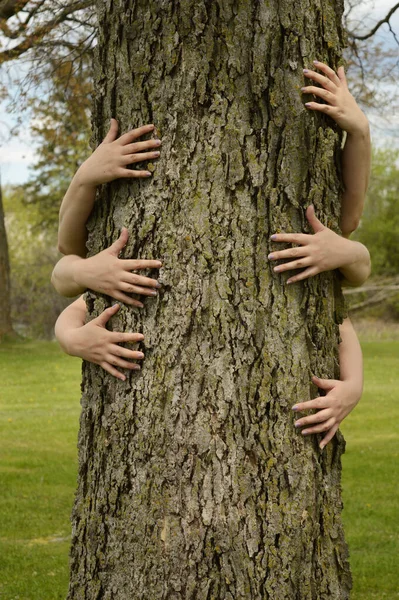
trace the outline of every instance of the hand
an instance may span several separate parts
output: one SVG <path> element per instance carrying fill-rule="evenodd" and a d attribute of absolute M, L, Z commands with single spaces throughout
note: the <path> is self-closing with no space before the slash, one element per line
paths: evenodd
<path fill-rule="evenodd" d="M 314 208 L 311 204 L 306 211 L 306 217 L 315 234 L 290 234 L 280 233 L 271 236 L 272 241 L 298 244 L 300 246 L 268 254 L 271 261 L 292 258 L 296 259 L 274 267 L 274 271 L 279 273 L 290 270 L 306 267 L 301 273 L 287 280 L 288 284 L 303 280 L 322 272 L 343 267 L 354 262 L 356 258 L 353 251 L 355 242 L 342 237 L 323 225 L 315 216 Z"/>
<path fill-rule="evenodd" d="M 68 342 L 66 346 L 67 352 L 74 356 L 78 356 L 85 360 L 99 365 L 112 375 L 123 381 L 127 378 L 115 368 L 117 366 L 121 368 L 133 370 L 140 370 L 140 366 L 130 360 L 143 360 L 144 356 L 143 352 L 128 349 L 119 345 L 121 343 L 137 343 L 143 340 L 144 336 L 139 333 L 129 333 L 113 332 L 106 329 L 106 325 L 109 320 L 119 309 L 119 305 L 117 304 L 105 310 L 99 317 L 80 327 L 71 329 L 68 333 Z"/>
<path fill-rule="evenodd" d="M 369 127 L 368 120 L 357 104 L 355 99 L 349 91 L 344 69 L 341 65 L 338 69 L 337 73 L 332 69 L 323 63 L 314 60 L 314 66 L 325 74 L 323 75 L 307 69 L 303 71 L 306 77 L 320 84 L 323 87 L 317 87 L 313 85 L 301 88 L 304 94 L 312 94 L 328 103 L 322 104 L 318 102 L 306 102 L 305 105 L 309 109 L 325 113 L 333 119 L 344 130 L 349 134 L 363 134 Z"/>
<path fill-rule="evenodd" d="M 118 257 L 128 240 L 128 230 L 124 227 L 117 241 L 108 248 L 92 257 L 79 260 L 75 263 L 74 276 L 75 283 L 83 289 L 87 288 L 107 295 L 132 306 L 143 307 L 142 303 L 130 297 L 126 293 L 133 293 L 153 297 L 157 295 L 156 288 L 162 287 L 156 280 L 135 274 L 130 271 L 145 269 L 158 269 L 162 267 L 162 262 L 158 260 L 141 260 L 119 259 Z"/>
<path fill-rule="evenodd" d="M 312 377 L 313 383 L 321 389 L 327 391 L 326 395 L 293 406 L 292 410 L 297 411 L 318 410 L 318 412 L 310 416 L 298 419 L 295 423 L 295 427 L 307 427 L 301 431 L 302 435 L 307 435 L 319 433 L 326 433 L 319 445 L 322 450 L 334 436 L 343 420 L 354 408 L 360 399 L 362 391 L 362 385 L 357 381 L 348 380 L 344 381 L 324 379 L 320 379 L 316 377 Z"/>
<path fill-rule="evenodd" d="M 141 142 L 134 142 L 140 137 L 151 132 L 155 129 L 153 124 L 145 125 L 137 129 L 132 130 L 116 139 L 118 131 L 118 123 L 115 119 L 111 119 L 110 129 L 103 141 L 88 159 L 82 164 L 77 173 L 77 177 L 82 185 L 95 186 L 106 183 L 118 178 L 137 178 L 150 177 L 152 172 L 145 170 L 132 170 L 127 168 L 128 165 L 158 158 L 160 154 L 159 150 L 152 150 L 160 147 L 161 141 L 155 138 Z"/>

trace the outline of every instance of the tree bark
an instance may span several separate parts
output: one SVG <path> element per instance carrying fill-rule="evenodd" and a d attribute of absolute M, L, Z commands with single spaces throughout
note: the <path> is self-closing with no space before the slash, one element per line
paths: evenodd
<path fill-rule="evenodd" d="M 119 181 L 102 188 L 90 226 L 90 253 L 96 253 L 116 239 L 122 226 L 127 226 L 131 236 L 125 256 L 163 259 L 162 292 L 141 311 L 124 306 L 113 320 L 112 328 L 145 333 L 143 372 L 130 374 L 125 383 L 115 380 L 94 364 L 84 364 L 81 425 L 79 439 L 79 480 L 74 510 L 69 599 L 165 600 L 169 599 L 344 600 L 349 598 L 351 580 L 341 518 L 340 459 L 345 443 L 339 434 L 321 454 L 316 437 L 303 437 L 294 429 L 293 404 L 318 395 L 310 376 L 338 377 L 337 353 L 338 327 L 344 309 L 333 272 L 287 287 L 287 277 L 275 274 L 267 259 L 272 232 L 306 230 L 305 208 L 312 202 L 324 223 L 337 228 L 340 206 L 339 154 L 340 135 L 325 117 L 306 111 L 301 98 L 302 70 L 316 58 L 337 66 L 343 44 L 342 1 L 233 0 L 162 2 L 151 0 L 98 1 L 99 32 L 95 82 L 94 139 L 98 144 L 105 135 L 111 115 L 117 118 L 123 131 L 154 121 L 163 140 L 162 156 L 150 181 Z M 89 313 L 94 317 L 110 303 L 109 298 L 88 294 Z"/>
<path fill-rule="evenodd" d="M 7 238 L 2 197 L 2 188 L 0 182 L 0 341 L 5 337 L 14 335 L 12 324 L 11 315 L 10 279 L 10 268 L 8 248 Z"/>

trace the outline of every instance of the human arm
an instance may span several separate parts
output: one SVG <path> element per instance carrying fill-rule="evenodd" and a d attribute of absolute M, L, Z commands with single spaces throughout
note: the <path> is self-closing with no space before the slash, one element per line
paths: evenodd
<path fill-rule="evenodd" d="M 69 255 L 62 258 L 56 265 L 52 274 L 51 280 L 58 293 L 68 297 L 72 297 L 82 293 L 87 289 L 103 293 L 127 304 L 139 307 L 144 307 L 141 302 L 126 295 L 132 293 L 153 297 L 157 295 L 157 289 L 161 287 L 157 280 L 131 273 L 133 270 L 152 269 L 159 269 L 162 265 L 161 261 L 155 260 L 140 260 L 119 259 L 119 254 L 127 243 L 128 237 L 128 230 L 124 227 L 120 236 L 117 241 L 105 250 L 89 258 L 83 258 L 77 255 Z"/>
<path fill-rule="evenodd" d="M 361 348 L 356 334 L 349 318 L 346 318 L 340 327 L 341 342 L 339 346 L 340 380 L 312 378 L 313 383 L 326 392 L 326 396 L 321 396 L 312 400 L 294 405 L 292 409 L 296 412 L 304 412 L 310 410 L 318 410 L 315 414 L 303 417 L 295 421 L 295 427 L 302 428 L 301 435 L 308 435 L 318 433 L 325 433 L 319 445 L 322 450 L 334 436 L 338 429 L 340 424 L 355 407 L 361 398 L 363 386 L 363 364 Z"/>
<path fill-rule="evenodd" d="M 320 70 L 322 74 L 306 69 L 304 71 L 304 76 L 323 86 L 321 87 L 310 85 L 301 89 L 304 94 L 311 94 L 323 100 L 326 104 L 313 101 L 305 104 L 308 109 L 324 113 L 333 119 L 347 134 L 342 154 L 342 175 L 344 187 L 344 192 L 342 198 L 340 228 L 344 237 L 348 237 L 358 226 L 362 213 L 370 174 L 371 156 L 371 150 L 370 131 L 368 119 L 358 106 L 355 99 L 351 94 L 348 88 L 344 67 L 339 67 L 337 72 L 321 62 L 314 61 L 315 67 Z"/>
<path fill-rule="evenodd" d="M 116 367 L 133 370 L 139 370 L 140 366 L 130 360 L 140 360 L 144 358 L 144 354 L 140 351 L 128 349 L 118 344 L 122 343 L 132 343 L 136 344 L 145 338 L 141 333 L 127 333 L 113 332 L 106 329 L 107 323 L 119 308 L 118 304 L 106 309 L 100 316 L 85 324 L 86 316 L 86 304 L 81 296 L 66 308 L 58 318 L 55 327 L 55 335 L 63 351 L 73 356 L 77 356 L 87 361 L 98 364 L 112 375 L 123 381 L 127 378 Z"/>
<path fill-rule="evenodd" d="M 111 181 L 118 178 L 136 178 L 151 177 L 151 172 L 147 170 L 133 170 L 126 168 L 131 164 L 158 158 L 161 141 L 155 138 L 141 142 L 135 141 L 139 138 L 154 131 L 154 124 L 146 125 L 128 132 L 117 139 L 118 125 L 116 119 L 111 119 L 110 129 L 103 141 L 93 153 L 80 167 L 73 178 L 61 204 L 59 218 L 58 247 L 61 253 L 85 257 L 87 236 L 86 223 L 94 204 L 97 186 Z"/>
<path fill-rule="evenodd" d="M 297 282 L 325 271 L 339 269 L 343 276 L 342 284 L 350 286 L 361 286 L 370 274 L 371 267 L 370 256 L 366 247 L 361 243 L 344 238 L 323 225 L 316 217 L 313 206 L 309 206 L 306 211 L 306 217 L 315 234 L 293 234 L 279 233 L 271 236 L 272 242 L 297 244 L 299 246 L 280 251 L 274 251 L 268 256 L 269 260 L 294 259 L 289 262 L 274 267 L 275 272 L 280 273 L 290 270 L 305 268 L 302 272 L 289 278 L 287 284 Z"/>

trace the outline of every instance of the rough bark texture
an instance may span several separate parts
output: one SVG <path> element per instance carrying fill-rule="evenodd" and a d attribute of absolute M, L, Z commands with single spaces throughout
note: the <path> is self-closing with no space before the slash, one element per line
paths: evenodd
<path fill-rule="evenodd" d="M 1 184 L 0 185 L 0 341 L 4 336 L 14 335 L 11 318 L 10 280 L 10 269 L 8 248 L 3 206 Z"/>
<path fill-rule="evenodd" d="M 94 130 L 96 143 L 105 135 L 111 115 L 119 120 L 123 132 L 142 123 L 155 122 L 163 140 L 163 152 L 151 181 L 116 182 L 102 190 L 91 225 L 90 251 L 95 254 L 116 239 L 122 226 L 130 228 L 130 243 L 124 255 L 163 259 L 163 290 L 157 299 L 147 300 L 144 311 L 123 307 L 111 325 L 116 329 L 143 331 L 146 357 L 143 370 L 120 383 L 92 364 L 84 365 L 79 482 L 73 517 L 73 539 L 69 600 L 85 599 L 146 600 L 218 599 L 229 600 L 347 600 L 351 583 L 341 519 L 340 458 L 345 444 L 339 435 L 321 454 L 316 437 L 305 438 L 295 431 L 292 404 L 317 395 L 310 376 L 337 377 L 338 325 L 342 308 L 333 273 L 287 287 L 286 276 L 275 275 L 267 259 L 272 232 L 305 230 L 304 208 L 312 201 L 325 224 L 337 227 L 340 184 L 337 170 L 340 136 L 323 116 L 307 113 L 301 100 L 302 70 L 316 58 L 336 65 L 342 51 L 342 0 L 182 0 L 176 3 L 157 0 L 98 1 L 100 29 L 96 67 Z M 109 304 L 109 298 L 88 296 L 88 308 L 93 316 Z"/>

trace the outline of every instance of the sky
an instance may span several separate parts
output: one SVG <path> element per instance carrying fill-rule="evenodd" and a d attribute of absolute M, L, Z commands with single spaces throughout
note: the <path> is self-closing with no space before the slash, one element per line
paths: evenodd
<path fill-rule="evenodd" d="M 10 136 L 10 130 L 16 126 L 17 115 L 8 114 L 6 102 L 0 102 L 0 162 L 1 180 L 3 184 L 13 184 L 24 183 L 29 177 L 29 168 L 35 161 L 35 143 L 30 134 L 29 118 L 25 117 L 23 125 L 19 127 L 19 136 Z M 399 115 L 392 114 L 384 116 L 371 113 L 367 115 L 371 124 L 373 143 L 378 146 L 385 145 L 399 147 Z M 394 4 L 394 0 L 369 0 L 362 3 L 362 6 L 353 12 L 353 19 L 361 24 L 365 31 L 369 30 L 380 18 L 384 16 Z M 392 38 L 385 25 L 378 36 L 394 45 Z M 399 9 L 391 19 L 392 28 L 399 34 Z"/>

